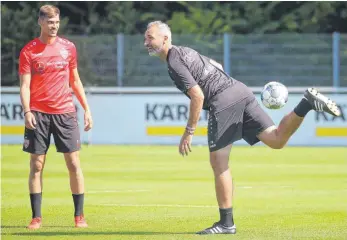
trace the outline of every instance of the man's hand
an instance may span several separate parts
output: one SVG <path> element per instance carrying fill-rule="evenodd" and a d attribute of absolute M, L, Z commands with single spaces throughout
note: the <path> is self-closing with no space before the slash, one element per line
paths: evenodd
<path fill-rule="evenodd" d="M 188 155 L 188 151 L 191 152 L 191 144 L 193 135 L 185 131 L 181 139 L 179 146 L 179 152 L 182 156 L 186 155 L 186 156 Z"/>
<path fill-rule="evenodd" d="M 84 129 L 85 131 L 89 131 L 93 126 L 93 122 L 91 114 L 89 110 L 87 110 L 86 112 L 85 110 L 84 119 Z"/>
<path fill-rule="evenodd" d="M 32 130 L 36 129 L 35 124 L 36 126 L 36 121 L 35 117 L 32 112 L 28 111 L 30 112 L 25 113 L 25 125 L 28 129 Z"/>

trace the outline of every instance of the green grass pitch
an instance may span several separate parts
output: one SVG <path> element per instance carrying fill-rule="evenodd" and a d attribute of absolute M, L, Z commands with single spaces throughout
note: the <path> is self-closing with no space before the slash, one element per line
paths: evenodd
<path fill-rule="evenodd" d="M 193 233 L 209 226 L 218 219 L 218 208 L 216 203 L 212 170 L 209 164 L 207 147 L 194 146 L 190 157 L 180 157 L 177 146 L 84 146 L 81 152 L 82 167 L 86 183 L 85 214 L 90 228 L 77 230 L 73 226 L 73 204 L 69 186 L 68 174 L 62 155 L 55 152 L 55 146 L 50 147 L 44 173 L 43 206 L 43 227 L 37 231 L 30 231 L 25 228 L 31 217 L 27 178 L 29 169 L 29 156 L 21 151 L 21 146 L 2 146 L 1 158 L 1 229 L 2 239 L 156 239 L 160 240 L 177 239 L 272 239 L 347 239 L 347 148 L 321 148 L 287 147 L 281 150 L 273 150 L 262 146 L 250 147 L 235 146 L 232 151 L 230 162 L 235 186 L 234 207 L 234 217 L 237 227 L 237 235 L 198 236 Z"/>

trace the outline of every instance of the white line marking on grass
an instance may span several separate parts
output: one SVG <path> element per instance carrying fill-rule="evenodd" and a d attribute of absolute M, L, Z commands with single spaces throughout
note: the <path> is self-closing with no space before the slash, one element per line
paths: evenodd
<path fill-rule="evenodd" d="M 132 192 L 130 193 L 135 192 L 149 192 L 149 190 L 102 190 L 98 191 L 87 191 L 88 194 L 103 193 L 125 193 Z"/>
<path fill-rule="evenodd" d="M 103 206 L 108 206 L 125 207 L 164 207 L 181 208 L 218 208 L 218 206 L 206 205 L 187 205 L 171 204 L 173 205 L 167 204 L 100 204 Z"/>
<path fill-rule="evenodd" d="M 292 188 L 292 186 L 269 186 L 263 185 L 265 186 L 236 186 L 235 188 L 245 189 L 260 188 Z"/>

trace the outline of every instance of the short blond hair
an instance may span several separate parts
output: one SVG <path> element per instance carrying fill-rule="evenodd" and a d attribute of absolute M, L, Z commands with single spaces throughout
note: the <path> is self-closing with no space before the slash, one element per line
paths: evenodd
<path fill-rule="evenodd" d="M 52 5 L 45 5 L 41 7 L 39 11 L 39 18 L 51 18 L 57 16 L 55 15 L 60 15 L 60 10 L 56 7 Z"/>

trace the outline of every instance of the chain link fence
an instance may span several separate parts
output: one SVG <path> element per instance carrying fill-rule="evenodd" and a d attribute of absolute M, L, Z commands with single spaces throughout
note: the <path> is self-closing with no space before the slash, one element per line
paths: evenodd
<path fill-rule="evenodd" d="M 338 67 L 339 71 L 338 82 L 339 86 L 347 87 L 347 34 L 341 34 L 338 43 L 339 48 L 334 47 L 333 38 L 331 34 L 269 34 L 267 35 L 228 35 L 228 44 L 224 43 L 226 39 L 223 35 L 208 36 L 204 35 L 173 35 L 173 44 L 190 47 L 198 51 L 202 54 L 212 58 L 221 63 L 229 70 L 232 76 L 250 86 L 262 86 L 269 81 L 279 81 L 289 86 L 333 86 L 334 73 L 334 68 Z M 136 87 L 147 86 L 173 86 L 172 82 L 168 75 L 166 64 L 155 57 L 150 57 L 143 45 L 143 35 L 126 35 L 120 38 L 115 35 L 97 35 L 93 36 L 65 36 L 75 44 L 78 51 L 78 58 L 79 70 L 82 80 L 86 86 L 129 86 Z M 18 86 L 18 56 L 20 49 L 13 49 L 12 53 L 2 53 L 2 78 L 2 82 L 9 81 Z M 339 62 L 334 62 L 334 53 L 338 58 Z"/>

